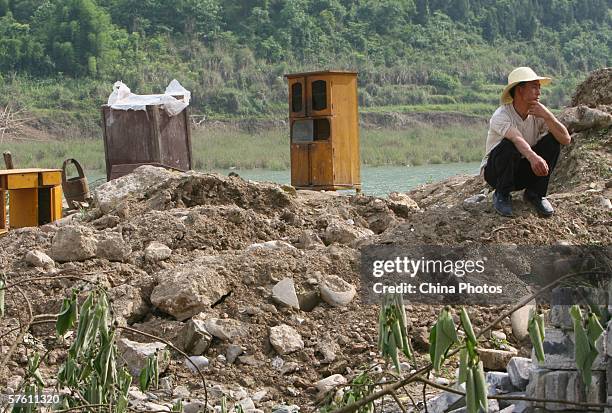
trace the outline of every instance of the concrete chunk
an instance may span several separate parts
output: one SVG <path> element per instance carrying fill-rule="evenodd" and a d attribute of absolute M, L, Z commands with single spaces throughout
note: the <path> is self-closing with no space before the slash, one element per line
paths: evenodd
<path fill-rule="evenodd" d="M 273 287 L 272 292 L 272 299 L 279 304 L 298 309 L 300 308 L 299 301 L 296 293 L 295 286 L 293 279 L 289 278 L 285 278 L 280 281 Z"/>
<path fill-rule="evenodd" d="M 525 390 L 529 381 L 530 372 L 534 367 L 531 359 L 519 357 L 513 357 L 510 361 L 507 366 L 507 371 L 509 375 L 509 378 L 513 386 L 520 390 Z"/>

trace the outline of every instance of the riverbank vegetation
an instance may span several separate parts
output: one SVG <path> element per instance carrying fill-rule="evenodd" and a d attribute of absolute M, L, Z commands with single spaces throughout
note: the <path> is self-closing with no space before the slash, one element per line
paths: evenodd
<path fill-rule="evenodd" d="M 484 127 L 480 125 L 439 127 L 425 125 L 421 127 L 404 130 L 378 129 L 361 129 L 361 160 L 363 165 L 373 166 L 394 165 L 408 165 L 412 166 L 433 163 L 466 162 L 480 161 L 482 155 L 482 148 L 486 131 Z M 238 131 L 196 129 L 192 136 L 194 169 L 203 171 L 232 168 L 247 169 L 259 168 L 277 170 L 290 169 L 288 130 L 273 129 L 252 134 Z M 0 151 L 9 150 L 14 154 L 15 164 L 19 167 L 43 167 L 58 168 L 67 157 L 75 157 L 88 171 L 105 170 L 103 142 L 99 139 L 71 139 L 52 141 L 15 141 L 0 143 Z"/>
<path fill-rule="evenodd" d="M 192 93 L 192 110 L 211 118 L 254 117 L 277 117 L 286 115 L 286 85 L 283 75 L 289 72 L 332 68 L 358 70 L 360 107 L 365 111 L 383 107 L 410 110 L 453 108 L 484 113 L 495 105 L 509 69 L 528 64 L 540 72 L 557 78 L 544 97 L 550 106 L 557 107 L 567 102 L 570 91 L 590 70 L 610 64 L 611 13 L 606 0 L 498 0 L 494 1 L 386 0 L 258 0 L 254 1 L 186 0 L 170 5 L 162 0 L 135 1 L 123 0 L 0 0 L 0 106 L 11 104 L 46 116 L 67 113 L 70 121 L 77 112 L 85 119 L 97 118 L 99 106 L 105 102 L 114 81 L 121 80 L 138 93 L 160 93 L 172 78 L 178 78 Z"/>

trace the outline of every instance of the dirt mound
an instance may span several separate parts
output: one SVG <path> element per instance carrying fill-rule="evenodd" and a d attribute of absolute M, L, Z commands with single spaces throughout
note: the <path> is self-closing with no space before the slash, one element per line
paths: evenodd
<path fill-rule="evenodd" d="M 597 70 L 591 73 L 586 80 L 579 85 L 572 98 L 571 106 L 585 105 L 591 107 L 596 107 L 600 105 L 612 105 L 612 68 L 608 67 Z"/>
<path fill-rule="evenodd" d="M 96 188 L 96 206 L 42 227 L 13 230 L 0 239 L 0 267 L 9 285 L 18 282 L 35 315 L 57 313 L 62 301 L 76 287 L 85 292 L 95 280 L 108 291 L 117 323 L 156 335 L 186 349 L 185 337 L 193 325 L 205 324 L 210 341 L 200 353 L 207 358 L 206 378 L 211 405 L 218 405 L 224 393 L 233 403 L 250 398 L 261 411 L 273 411 L 278 403 L 295 404 L 307 411 L 315 409 L 316 382 L 335 373 L 351 379 L 362 367 L 382 362 L 376 348 L 378 307 L 358 294 L 344 307 L 321 295 L 320 286 L 335 275 L 359 292 L 363 285 L 359 270 L 363 246 L 393 244 L 477 245 L 482 244 L 549 245 L 557 243 L 610 245 L 610 200 L 612 192 L 610 129 L 599 125 L 573 134 L 573 144 L 564 149 L 553 179 L 550 198 L 558 211 L 552 218 L 542 220 L 525 202 L 515 199 L 516 218 L 496 216 L 491 206 L 491 193 L 480 177 L 456 177 L 387 198 L 296 190 L 292 187 L 195 172 L 179 173 L 148 166 Z M 52 322 L 34 325 L 0 376 L 0 388 L 19 381 L 26 373 L 28 355 L 35 350 L 43 354 L 50 350 L 42 375 L 53 386 L 57 370 L 66 357 L 66 345 L 57 344 Z M 167 403 L 177 394 L 187 392 L 189 399 L 203 400 L 202 382 L 190 371 L 179 354 L 175 352 L 163 377 L 166 389 L 155 390 L 144 396 L 147 402 Z M 419 366 L 427 362 L 427 334 L 439 312 L 439 306 L 413 305 L 407 306 Z M 18 335 L 14 328 L 26 320 L 22 292 L 10 288 L 6 294 L 6 316 L 0 319 L 0 354 L 5 354 Z M 494 319 L 501 309 L 471 307 L 470 316 L 477 329 Z M 270 340 L 271 330 L 280 326 L 290 342 Z M 133 333 L 122 333 L 123 338 L 150 343 L 152 339 Z M 507 320 L 501 327 L 513 345 L 518 346 Z M 584 126 L 583 110 L 567 118 Z M 49 254 L 49 261 L 40 259 L 34 250 Z M 413 396 L 421 395 L 421 386 L 414 388 Z M 85 255 L 72 253 L 87 249 Z M 411 367 L 416 363 L 401 359 Z"/>

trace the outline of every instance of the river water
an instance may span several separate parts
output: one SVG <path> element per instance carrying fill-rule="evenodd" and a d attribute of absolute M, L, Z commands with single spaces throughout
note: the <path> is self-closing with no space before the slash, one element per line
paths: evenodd
<path fill-rule="evenodd" d="M 413 166 L 409 167 L 401 166 L 361 167 L 362 189 L 364 194 L 382 197 L 386 196 L 391 192 L 404 192 L 422 184 L 439 181 L 451 176 L 462 174 L 475 175 L 479 172 L 479 162 L 459 163 Z M 241 170 L 237 169 L 232 172 L 238 173 L 242 178 L 251 180 L 272 182 L 282 184 L 290 184 L 290 170 L 277 171 L 257 169 L 251 170 Z M 214 172 L 226 175 L 233 171 L 228 170 L 218 170 Z"/>

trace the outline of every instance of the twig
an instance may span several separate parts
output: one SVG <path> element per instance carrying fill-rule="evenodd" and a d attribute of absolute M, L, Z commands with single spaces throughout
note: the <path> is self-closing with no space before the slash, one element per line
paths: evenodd
<path fill-rule="evenodd" d="M 391 394 L 392 397 L 395 401 L 403 413 L 407 413 L 407 411 L 403 405 L 403 404 L 396 394 L 395 391 L 392 391 Z"/>
<path fill-rule="evenodd" d="M 189 363 L 196 369 L 203 383 L 204 395 L 204 405 L 207 406 L 208 404 L 208 395 L 206 385 L 206 380 L 202 372 L 198 366 L 194 363 L 186 353 L 179 349 L 170 342 L 160 337 L 147 333 L 125 326 L 117 326 L 118 329 L 121 329 L 142 335 L 149 338 L 160 341 L 166 344 L 179 353 L 184 356 Z"/>
<path fill-rule="evenodd" d="M 31 304 L 28 298 L 22 290 L 18 286 L 17 289 L 24 298 L 27 305 L 29 317 L 28 321 L 25 325 L 15 341 L 13 343 L 0 364 L 0 371 L 3 371 L 6 364 L 12 355 L 16 348 L 18 344 L 22 341 L 30 326 L 33 321 L 33 317 Z"/>
<path fill-rule="evenodd" d="M 74 279 L 83 281 L 92 284 L 97 284 L 99 281 L 92 281 L 82 277 L 66 275 L 59 275 L 52 277 L 40 277 L 28 278 L 20 280 L 12 284 L 5 285 L 4 287 L 0 287 L 0 290 L 4 289 L 5 290 L 25 283 L 39 281 L 44 281 L 62 279 Z M 89 273 L 89 275 L 93 275 L 98 273 Z"/>

